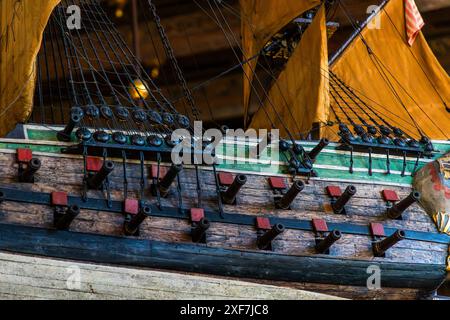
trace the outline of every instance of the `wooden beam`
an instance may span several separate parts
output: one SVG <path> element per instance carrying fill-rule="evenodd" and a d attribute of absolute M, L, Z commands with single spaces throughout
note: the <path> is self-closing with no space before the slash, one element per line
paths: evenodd
<path fill-rule="evenodd" d="M 424 12 L 437 10 L 440 9 L 450 7 L 450 0 L 416 0 L 418 6 L 420 11 Z"/>
<path fill-rule="evenodd" d="M 293 256 L 256 252 L 246 252 L 234 249 L 226 249 L 194 245 L 98 235 L 83 233 L 50 230 L 39 228 L 14 225 L 0 224 L 0 249 L 15 253 L 36 255 L 57 258 L 118 265 L 125 265 L 137 267 L 156 268 L 237 277 L 283 281 L 322 283 L 338 285 L 367 286 L 367 268 L 372 265 L 378 266 L 383 274 L 381 281 L 382 287 L 413 288 L 432 290 L 438 287 L 446 277 L 445 265 L 413 263 L 397 263 L 375 260 L 371 261 L 344 259 L 328 257 Z"/>
<path fill-rule="evenodd" d="M 0 253 L 0 299 L 69 299 L 93 299 L 110 300 L 123 299 L 132 300 L 137 299 L 142 300 L 216 299 L 221 300 L 236 299 L 259 299 L 318 300 L 341 299 L 332 296 L 270 285 L 265 285 L 254 283 L 172 272 L 164 272 L 152 270 L 119 267 L 96 264 L 90 264 L 77 261 L 67 261 L 6 253 Z M 67 284 L 71 271 L 80 275 L 79 283 L 72 282 L 73 286 L 69 288 Z"/>

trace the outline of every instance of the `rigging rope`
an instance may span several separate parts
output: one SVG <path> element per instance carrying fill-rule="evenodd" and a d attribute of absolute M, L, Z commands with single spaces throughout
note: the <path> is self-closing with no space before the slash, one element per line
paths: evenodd
<path fill-rule="evenodd" d="M 195 120 L 200 120 L 200 113 L 197 107 L 191 92 L 184 77 L 174 53 L 164 28 L 161 23 L 161 20 L 157 13 L 156 8 L 152 0 L 148 0 L 148 2 L 163 44 L 166 54 L 169 58 L 174 68 L 175 68 L 178 79 L 180 82 L 184 92 L 187 101 L 191 108 L 191 110 Z"/>

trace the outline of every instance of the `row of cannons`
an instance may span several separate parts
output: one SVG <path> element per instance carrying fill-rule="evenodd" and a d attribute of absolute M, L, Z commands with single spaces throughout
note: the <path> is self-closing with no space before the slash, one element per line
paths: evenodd
<path fill-rule="evenodd" d="M 280 223 L 270 224 L 269 218 L 257 217 L 256 222 L 257 235 L 256 240 L 256 245 L 259 250 L 273 251 L 272 243 L 277 238 L 284 233 L 286 229 L 284 225 Z M 315 235 L 315 244 L 314 249 L 317 254 L 330 254 L 331 247 L 343 237 L 341 231 L 337 230 L 328 230 L 325 220 L 315 219 L 312 222 Z M 406 238 L 405 230 L 398 230 L 386 237 L 381 224 L 371 224 L 373 240 L 372 245 L 373 253 L 375 257 L 384 257 L 386 252 L 396 244 Z M 191 209 L 191 238 L 193 243 L 207 243 L 207 233 L 211 225 L 210 221 L 205 217 L 202 209 Z M 125 236 L 138 236 L 140 227 L 144 221 L 152 216 L 152 208 L 148 205 L 142 205 L 136 214 L 126 218 L 123 225 L 123 232 Z M 54 227 L 59 230 L 68 230 L 71 224 L 81 211 L 79 205 L 71 205 L 66 207 L 62 206 L 56 206 L 54 217 Z"/>
<path fill-rule="evenodd" d="M 305 188 L 305 184 L 300 180 L 294 181 L 292 185 L 288 186 L 284 178 L 276 177 L 269 177 L 268 181 L 273 193 L 274 207 L 281 210 L 290 210 L 293 203 Z M 229 205 L 237 205 L 239 193 L 247 182 L 247 176 L 242 174 L 235 175 L 225 172 L 221 172 L 216 175 L 216 180 L 219 186 L 220 202 Z M 414 191 L 401 201 L 394 191 L 383 190 L 383 196 L 387 203 L 385 215 L 391 219 L 400 219 L 407 208 L 420 199 L 420 193 Z M 183 169 L 183 165 L 172 165 L 163 172 L 159 169 L 157 176 L 153 176 L 152 189 L 162 197 L 170 197 L 172 186 Z M 41 166 L 39 159 L 32 157 L 30 149 L 20 149 L 17 154 L 19 163 L 18 180 L 22 182 L 33 182 L 35 174 Z M 346 214 L 346 206 L 357 193 L 356 187 L 351 185 L 342 192 L 338 186 L 328 186 L 326 190 L 331 199 L 331 208 L 335 214 Z M 285 228 L 282 224 L 277 223 L 273 225 L 266 221 L 265 223 L 258 223 L 257 247 L 262 250 L 272 250 L 272 241 L 284 232 Z M 123 227 L 124 234 L 128 236 L 138 235 L 140 225 L 152 214 L 151 206 L 147 205 L 140 206 L 136 204 L 134 213 L 128 215 Z M 67 230 L 80 212 L 80 207 L 76 205 L 67 206 L 63 205 L 56 205 L 54 220 L 54 227 L 61 230 Z M 315 228 L 317 241 L 315 249 L 317 253 L 327 253 L 332 245 L 341 239 L 342 235 L 339 230 L 329 230 L 320 227 Z M 115 163 L 106 159 L 95 172 L 90 172 L 87 181 L 87 187 L 94 190 L 101 189 L 107 178 L 114 171 Z M 192 233 L 192 241 L 196 243 L 205 243 L 207 232 L 211 223 L 204 217 L 203 209 L 196 209 L 197 213 L 193 215 L 191 209 Z M 405 234 L 401 229 L 393 234 L 373 243 L 374 256 L 383 256 L 386 250 L 405 238 Z"/>
<path fill-rule="evenodd" d="M 286 210 L 290 209 L 292 204 L 305 187 L 304 181 L 296 180 L 289 188 L 284 178 L 278 177 L 268 177 L 269 184 L 274 194 L 274 204 L 276 208 Z M 234 177 L 231 173 L 221 172 L 216 177 L 217 181 L 220 186 L 220 198 L 223 203 L 231 205 L 236 204 L 237 197 L 241 189 L 247 182 L 247 176 L 243 174 L 239 174 Z M 35 176 L 41 166 L 41 162 L 38 158 L 32 157 L 31 149 L 17 149 L 18 169 L 18 182 L 33 183 Z M 397 219 L 401 218 L 403 212 L 414 203 L 420 201 L 420 193 L 416 191 L 411 192 L 409 196 L 400 201 L 394 191 L 388 190 L 383 190 L 383 196 L 388 204 L 386 212 L 386 216 L 391 219 Z M 166 197 L 170 194 L 171 187 L 183 169 L 183 165 L 171 165 L 163 174 L 160 169 L 156 177 L 153 173 L 153 182 L 152 186 L 161 197 Z M 356 195 L 357 191 L 355 186 L 349 185 L 343 193 L 338 186 L 328 186 L 326 190 L 331 199 L 331 206 L 335 214 L 346 214 L 345 207 L 352 197 Z M 107 160 L 89 173 L 87 180 L 87 186 L 91 189 L 96 190 L 101 189 L 107 178 L 113 171 L 115 166 L 113 161 Z"/>

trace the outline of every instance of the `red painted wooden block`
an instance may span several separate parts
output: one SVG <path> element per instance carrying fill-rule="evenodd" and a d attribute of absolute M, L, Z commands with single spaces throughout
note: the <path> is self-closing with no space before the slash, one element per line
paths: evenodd
<path fill-rule="evenodd" d="M 32 150 L 27 148 L 20 148 L 18 149 L 17 150 L 17 161 L 20 162 L 27 163 L 31 161 L 32 157 Z"/>
<path fill-rule="evenodd" d="M 86 159 L 86 170 L 89 171 L 93 172 L 97 172 L 101 170 L 103 164 L 103 160 L 102 158 L 94 157 L 89 157 L 89 155 Z"/>
<path fill-rule="evenodd" d="M 204 209 L 200 208 L 191 208 L 190 215 L 191 213 L 191 222 L 199 222 L 203 217 L 204 219 Z"/>
<path fill-rule="evenodd" d="M 280 177 L 270 177 L 269 179 L 269 183 L 272 189 L 274 189 L 283 190 L 287 188 L 287 185 L 285 179 Z"/>
<path fill-rule="evenodd" d="M 137 199 L 125 199 L 124 206 L 124 213 L 134 215 L 138 214 L 139 210 L 139 203 Z"/>
<path fill-rule="evenodd" d="M 371 231 L 373 236 L 385 236 L 384 227 L 381 223 L 371 223 L 370 226 Z"/>
<path fill-rule="evenodd" d="M 313 227 L 316 232 L 328 232 L 329 230 L 326 221 L 322 219 L 312 219 L 312 221 Z"/>
<path fill-rule="evenodd" d="M 263 217 L 257 217 L 256 220 L 256 225 L 257 229 L 268 230 L 272 229 L 271 228 L 271 226 L 269 218 Z"/>
<path fill-rule="evenodd" d="M 151 174 L 151 178 L 156 179 L 157 179 L 158 175 L 158 165 L 151 165 L 151 169 L 150 174 Z M 164 166 L 160 166 L 159 169 L 159 178 L 162 179 L 166 174 L 168 170 L 168 168 Z"/>
<path fill-rule="evenodd" d="M 339 197 L 342 195 L 342 191 L 340 187 L 338 186 L 327 186 L 326 189 L 327 192 L 330 197 L 338 198 Z"/>
<path fill-rule="evenodd" d="M 67 193 L 63 192 L 52 192 L 51 195 L 51 204 L 54 206 L 67 206 L 68 204 L 68 198 Z"/>
<path fill-rule="evenodd" d="M 395 191 L 391 190 L 382 190 L 382 195 L 384 200 L 390 202 L 396 202 L 400 200 L 397 193 Z"/>
<path fill-rule="evenodd" d="M 229 186 L 233 183 L 234 179 L 233 175 L 231 173 L 227 172 L 222 172 L 218 173 L 219 184 L 222 186 Z"/>

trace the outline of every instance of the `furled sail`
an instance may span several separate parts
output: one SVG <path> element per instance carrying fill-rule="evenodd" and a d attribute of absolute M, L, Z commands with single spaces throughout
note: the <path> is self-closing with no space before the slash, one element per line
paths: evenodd
<path fill-rule="evenodd" d="M 36 71 L 35 60 L 41 45 L 42 35 L 50 15 L 55 6 L 61 1 L 58 0 L 0 0 L 0 136 L 4 135 L 12 129 L 17 123 L 25 121 L 29 116 L 32 110 Z"/>
<path fill-rule="evenodd" d="M 323 4 L 311 24 L 304 33 L 300 42 L 276 82 L 269 91 L 269 96 L 254 116 L 251 123 L 250 128 L 265 128 L 270 129 L 272 125 L 280 130 L 280 136 L 286 136 L 286 130 L 292 133 L 297 133 L 296 139 L 300 133 L 308 133 L 312 128 L 313 123 L 327 121 L 329 109 L 329 98 L 328 55 L 326 19 L 326 11 Z"/>
<path fill-rule="evenodd" d="M 281 4 L 279 0 L 240 0 L 242 27 L 242 37 L 244 60 L 250 59 L 259 53 L 267 42 L 273 37 L 273 35 L 294 19 L 306 11 L 321 4 L 321 0 L 283 0 Z M 244 65 L 243 101 L 244 109 L 244 119 L 247 120 L 248 111 L 251 92 L 251 84 L 254 77 L 253 73 L 257 64 L 257 58 Z"/>
<path fill-rule="evenodd" d="M 434 139 L 450 139 L 450 134 L 450 78 L 446 72 L 441 66 L 428 45 L 422 33 L 418 33 L 417 37 L 411 46 L 407 43 L 411 40 L 407 37 L 404 0 L 390 0 L 373 19 L 362 31 L 347 47 L 331 66 L 330 70 L 348 85 L 372 107 L 378 114 L 387 119 L 414 138 L 420 138 L 422 134 Z M 328 138 L 336 140 L 336 130 L 327 130 Z M 334 101 L 330 103 L 334 108 Z"/>

